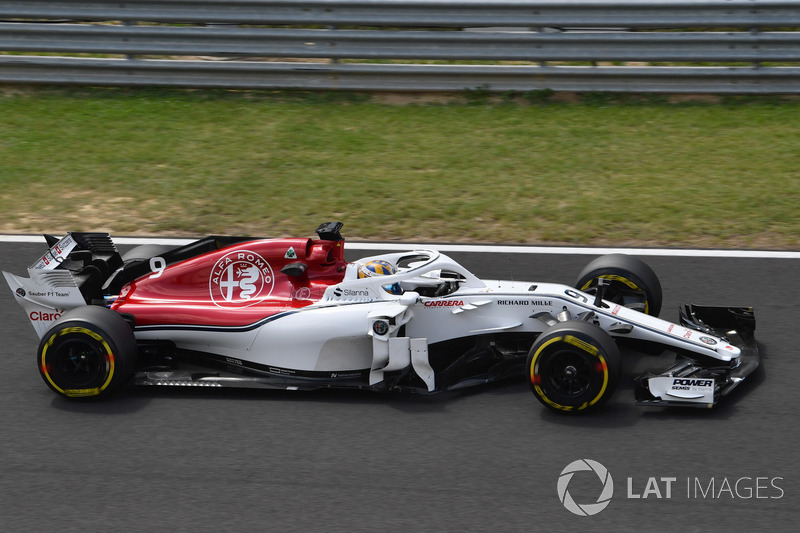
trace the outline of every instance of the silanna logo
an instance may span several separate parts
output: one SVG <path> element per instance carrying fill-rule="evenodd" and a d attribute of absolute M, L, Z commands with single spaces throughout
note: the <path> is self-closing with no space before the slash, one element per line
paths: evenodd
<path fill-rule="evenodd" d="M 352 289 L 337 287 L 333 292 L 334 296 L 338 298 L 359 299 L 370 298 L 370 293 L 368 289 Z"/>
<path fill-rule="evenodd" d="M 225 255 L 213 266 L 209 282 L 211 300 L 219 307 L 244 307 L 252 305 L 271 294 L 274 286 L 274 273 L 268 262 L 258 254 L 247 250 L 236 250 Z"/>

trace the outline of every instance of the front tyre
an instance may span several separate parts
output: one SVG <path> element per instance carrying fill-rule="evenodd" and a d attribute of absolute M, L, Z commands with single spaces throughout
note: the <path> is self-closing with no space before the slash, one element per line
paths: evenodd
<path fill-rule="evenodd" d="M 606 283 L 604 290 L 604 299 L 639 311 L 657 317 L 662 307 L 662 291 L 660 283 L 656 274 L 647 264 L 638 258 L 622 254 L 607 254 L 592 261 L 581 271 L 575 284 L 575 288 L 594 295 L 598 289 L 598 279 L 603 278 Z"/>
<path fill-rule="evenodd" d="M 97 306 L 87 306 L 73 309 L 64 314 L 43 336 L 39 346 L 37 357 L 40 374 L 47 385 L 60 396 L 71 399 L 101 398 L 110 394 L 126 383 L 132 374 L 134 368 L 137 348 L 132 329 L 119 314 L 106 308 Z"/>
<path fill-rule="evenodd" d="M 568 321 L 552 326 L 539 336 L 529 352 L 527 363 L 529 383 L 534 396 L 547 407 L 560 412 L 573 413 L 595 409 L 607 401 L 615 391 L 620 377 L 621 365 L 619 349 L 608 333 L 593 324 L 581 321 Z"/>

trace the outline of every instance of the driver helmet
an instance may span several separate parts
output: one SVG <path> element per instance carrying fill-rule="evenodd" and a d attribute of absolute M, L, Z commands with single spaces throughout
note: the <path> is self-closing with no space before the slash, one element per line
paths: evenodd
<path fill-rule="evenodd" d="M 370 260 L 358 268 L 358 278 L 361 279 L 386 275 L 392 275 L 396 273 L 396 268 L 389 262 L 385 260 Z M 398 283 L 383 286 L 384 290 L 393 294 L 402 294 L 402 291 Z"/>
<path fill-rule="evenodd" d="M 360 267 L 358 273 L 358 278 L 360 279 L 377 276 L 386 275 L 392 275 L 396 273 L 396 269 L 390 262 L 383 260 L 371 260 Z"/>

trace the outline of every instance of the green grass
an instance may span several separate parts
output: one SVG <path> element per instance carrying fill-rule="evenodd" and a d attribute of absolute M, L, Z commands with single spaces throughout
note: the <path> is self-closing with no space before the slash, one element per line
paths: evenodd
<path fill-rule="evenodd" d="M 798 248 L 800 237 L 800 102 L 753 98 L 725 99 L 716 103 L 669 103 L 664 100 L 596 95 L 571 103 L 558 102 L 550 94 L 506 95 L 495 100 L 477 89 L 453 104 L 391 105 L 369 101 L 367 97 L 332 94 L 250 93 L 155 90 L 35 90 L 0 96 L 0 231 L 7 233 L 103 230 L 118 235 L 145 234 L 199 235 L 217 233 L 269 236 L 310 234 L 320 221 L 343 220 L 347 238 L 485 242 L 697 246 L 751 248 Z"/>

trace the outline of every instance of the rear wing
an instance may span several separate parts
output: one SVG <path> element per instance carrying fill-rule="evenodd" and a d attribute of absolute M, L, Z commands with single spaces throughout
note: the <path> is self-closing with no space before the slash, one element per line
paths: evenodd
<path fill-rule="evenodd" d="M 109 234 L 72 232 L 59 239 L 50 235 L 44 235 L 50 249 L 28 268 L 28 279 L 5 272 L 3 274 L 17 301 L 25 310 L 37 334 L 42 337 L 49 328 L 66 310 L 88 304 L 104 305 L 104 284 L 124 263 Z"/>

